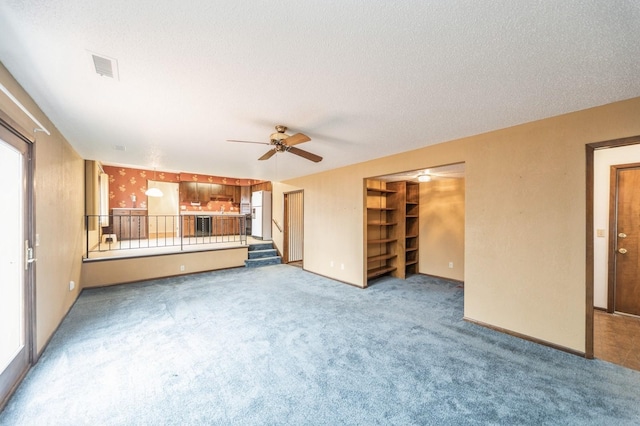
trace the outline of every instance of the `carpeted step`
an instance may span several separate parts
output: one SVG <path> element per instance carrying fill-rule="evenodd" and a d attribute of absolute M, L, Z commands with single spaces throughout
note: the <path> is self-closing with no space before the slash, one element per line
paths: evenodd
<path fill-rule="evenodd" d="M 273 257 L 268 257 L 253 259 L 249 259 L 245 260 L 245 266 L 250 268 L 255 267 L 259 267 L 263 266 L 281 264 L 281 256 L 271 256 Z"/>
<path fill-rule="evenodd" d="M 262 250 L 252 250 L 248 251 L 248 258 L 251 259 L 257 259 L 262 258 L 273 257 L 278 256 L 277 250 L 272 248 L 268 249 Z"/>

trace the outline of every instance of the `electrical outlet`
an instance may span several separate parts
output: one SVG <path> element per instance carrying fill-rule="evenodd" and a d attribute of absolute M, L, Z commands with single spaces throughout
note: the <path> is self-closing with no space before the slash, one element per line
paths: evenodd
<path fill-rule="evenodd" d="M 69 284 L 69 291 L 70 291 L 74 290 L 75 286 L 75 282 L 74 281 L 70 281 Z"/>
<path fill-rule="evenodd" d="M 605 230 L 603 229 L 597 229 L 597 237 L 604 238 L 605 236 Z"/>
<path fill-rule="evenodd" d="M 448 267 L 452 269 L 454 266 L 453 262 L 449 262 Z"/>
<path fill-rule="evenodd" d="M 341 270 L 344 270 L 345 268 L 344 263 L 341 263 Z"/>
<path fill-rule="evenodd" d="M 334 261 L 330 261 L 330 267 L 333 268 L 334 266 Z"/>
<path fill-rule="evenodd" d="M 185 271 L 185 267 L 184 265 L 180 265 L 180 270 L 181 272 Z"/>

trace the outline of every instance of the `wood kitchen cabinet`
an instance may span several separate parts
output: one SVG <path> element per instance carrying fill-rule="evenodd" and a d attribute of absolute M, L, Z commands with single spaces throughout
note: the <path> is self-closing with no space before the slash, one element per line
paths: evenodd
<path fill-rule="evenodd" d="M 243 204 L 249 204 L 251 201 L 251 187 L 247 186 L 242 186 L 244 187 L 240 187 L 240 203 Z"/>
<path fill-rule="evenodd" d="M 212 184 L 211 195 L 211 196 L 214 200 L 218 197 L 223 194 L 223 185 L 219 184 Z"/>
<path fill-rule="evenodd" d="M 226 185 L 225 190 L 225 195 L 232 201 L 235 194 L 235 188 L 234 186 Z"/>
<path fill-rule="evenodd" d="M 237 215 L 217 215 L 195 214 L 186 214 L 182 216 L 182 235 L 185 237 L 206 237 L 215 236 L 238 235 L 240 232 L 240 227 L 244 222 L 239 221 Z"/>
<path fill-rule="evenodd" d="M 198 187 L 196 182 L 180 182 L 179 187 L 180 198 L 180 202 L 196 202 L 199 200 Z"/>
<path fill-rule="evenodd" d="M 148 225 L 147 214 L 147 209 L 123 209 L 117 208 L 112 210 L 113 228 L 113 233 L 116 234 L 118 240 L 146 239 L 148 233 L 147 229 Z"/>
<path fill-rule="evenodd" d="M 209 202 L 211 198 L 211 193 L 212 185 L 209 183 L 197 183 L 198 201 L 203 205 L 205 205 Z"/>
<path fill-rule="evenodd" d="M 210 201 L 230 201 L 236 203 L 240 203 L 243 196 L 241 186 L 219 184 L 204 182 L 181 182 L 179 188 L 180 198 L 180 202 L 184 203 L 195 202 L 200 202 L 203 206 Z M 247 204 L 249 201 L 250 193 L 247 193 Z"/>
<path fill-rule="evenodd" d="M 186 237 L 190 237 L 195 236 L 196 216 L 194 215 L 186 215 L 182 216 L 182 236 Z"/>

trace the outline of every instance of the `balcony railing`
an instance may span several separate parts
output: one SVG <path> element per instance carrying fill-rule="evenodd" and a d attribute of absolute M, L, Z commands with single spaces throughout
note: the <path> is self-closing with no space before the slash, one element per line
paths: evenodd
<path fill-rule="evenodd" d="M 174 252 L 211 247 L 247 245 L 247 219 L 246 215 L 224 214 L 208 215 L 204 214 L 172 215 L 143 215 L 137 214 L 123 215 L 85 215 L 86 243 L 85 258 L 106 257 L 112 255 L 142 255 L 140 249 L 144 249 L 145 254 L 151 255 L 169 250 Z"/>

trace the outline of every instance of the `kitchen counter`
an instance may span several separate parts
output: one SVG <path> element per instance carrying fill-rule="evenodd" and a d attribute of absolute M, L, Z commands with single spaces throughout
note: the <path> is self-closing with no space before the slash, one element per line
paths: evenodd
<path fill-rule="evenodd" d="M 201 216 L 220 216 L 237 217 L 246 216 L 246 214 L 242 214 L 237 212 L 224 212 L 224 213 L 217 211 L 181 211 L 180 214 L 182 216 L 186 215 Z"/>

